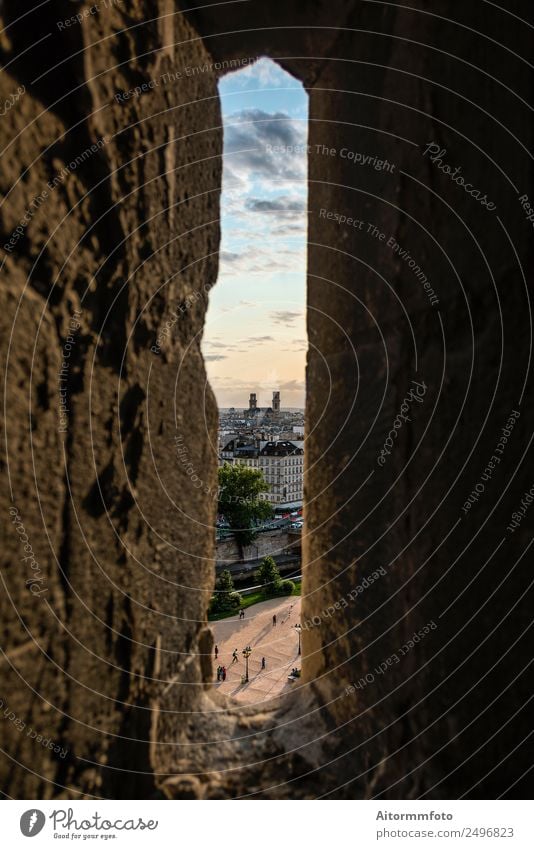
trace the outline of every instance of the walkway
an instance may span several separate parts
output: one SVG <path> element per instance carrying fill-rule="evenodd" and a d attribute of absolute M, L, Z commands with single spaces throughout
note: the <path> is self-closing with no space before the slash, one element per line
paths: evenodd
<path fill-rule="evenodd" d="M 226 666 L 227 678 L 225 682 L 215 682 L 214 686 L 226 695 L 231 696 L 241 703 L 251 704 L 265 701 L 290 689 L 292 685 L 287 679 L 293 667 L 301 667 L 298 651 L 298 635 L 294 626 L 300 622 L 301 597 L 294 596 L 260 602 L 245 610 L 245 619 L 239 620 L 238 616 L 211 623 L 215 643 L 219 649 L 218 660 L 214 661 L 214 671 L 220 665 Z M 241 677 L 245 672 L 245 660 L 241 652 L 248 644 L 252 647 L 252 653 L 249 659 L 249 684 L 241 684 Z M 232 664 L 232 654 L 235 648 L 238 652 L 238 662 Z M 267 669 L 261 671 L 261 660 L 264 655 Z M 277 616 L 277 625 L 273 626 L 273 615 Z"/>

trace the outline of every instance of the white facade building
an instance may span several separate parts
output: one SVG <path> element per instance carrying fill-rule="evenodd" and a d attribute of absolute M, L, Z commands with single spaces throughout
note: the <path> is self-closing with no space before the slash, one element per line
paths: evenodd
<path fill-rule="evenodd" d="M 261 494 L 263 499 L 270 502 L 276 508 L 302 507 L 303 492 L 304 452 L 303 443 L 299 441 L 284 440 L 276 442 L 270 442 L 260 441 L 255 444 L 243 444 L 237 439 L 232 439 L 222 449 L 220 453 L 220 464 L 240 464 L 261 470 L 270 489 L 267 493 Z"/>

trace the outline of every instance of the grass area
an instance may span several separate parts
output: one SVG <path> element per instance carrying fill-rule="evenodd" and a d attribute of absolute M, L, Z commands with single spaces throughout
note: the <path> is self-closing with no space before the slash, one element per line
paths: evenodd
<path fill-rule="evenodd" d="M 281 596 L 273 594 L 265 596 L 261 591 L 257 591 L 242 596 L 241 609 L 246 609 L 258 603 L 275 598 L 282 600 L 284 596 Z M 218 621 L 227 618 L 237 616 L 238 610 L 234 611 L 228 611 L 217 613 L 209 614 L 208 621 Z M 285 596 L 287 598 L 301 595 L 301 580 L 294 580 L 295 588 L 291 596 Z"/>

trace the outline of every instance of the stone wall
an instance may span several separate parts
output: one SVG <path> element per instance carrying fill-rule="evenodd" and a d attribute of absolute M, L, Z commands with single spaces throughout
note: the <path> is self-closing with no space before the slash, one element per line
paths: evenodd
<path fill-rule="evenodd" d="M 274 530 L 260 533 L 252 544 L 243 548 L 242 553 L 233 535 L 216 543 L 216 565 L 219 570 L 233 563 L 258 561 L 267 556 L 277 557 L 287 554 L 298 554 L 300 550 L 300 535 L 296 533 L 278 530 Z"/>
<path fill-rule="evenodd" d="M 190 708 L 202 683 L 198 647 L 213 579 L 212 506 L 197 493 L 177 459 L 175 438 L 180 436 L 209 487 L 217 477 L 205 431 L 216 432 L 216 406 L 206 381 L 199 343 L 209 288 L 217 276 L 221 125 L 214 74 L 203 73 L 178 86 L 172 76 L 185 66 L 202 66 L 211 58 L 189 25 L 180 15 L 143 24 L 158 4 L 132 3 L 127 14 L 112 6 L 59 34 L 56 24 L 74 13 L 72 3 L 48 3 L 47 13 L 9 28 L 3 44 L 3 97 L 21 84 L 27 88 L 19 106 L 1 121 L 2 149 L 2 245 L 6 242 L 32 200 L 60 175 L 3 266 L 3 359 L 7 357 L 8 454 L 4 456 L 14 500 L 46 582 L 46 593 L 34 598 L 23 581 L 30 574 L 16 530 L 9 522 L 2 554 L 4 643 L 2 696 L 21 719 L 68 750 L 68 755 L 52 754 L 4 721 L 0 733 L 11 758 L 2 761 L 2 786 L 15 796 L 87 793 L 130 797 L 155 792 L 149 742 L 156 735 L 153 707 L 171 676 L 189 676 L 197 685 L 175 688 L 176 704 Z M 30 50 L 22 62 L 15 57 L 51 29 L 63 68 L 34 87 L 31 81 L 51 63 Z M 61 433 L 59 376 L 66 353 L 68 425 Z M 5 4 L 4 26 L 21 10 Z M 3 490 L 2 514 L 7 520 L 11 492 Z M 157 85 L 130 96 L 124 93 L 155 80 Z M 74 311 L 80 312 L 79 327 L 72 333 Z M 98 151 L 83 158 L 95 143 Z"/>
<path fill-rule="evenodd" d="M 18 21 L 30 3 L 3 2 L 2 101 L 23 86 L 18 104 L 2 117 L 1 221 L 3 253 L 1 322 L 8 419 L 3 443 L 5 540 L 2 550 L 2 698 L 17 719 L 1 716 L 1 786 L 12 797 L 238 796 L 435 797 L 522 795 L 529 758 L 522 742 L 527 730 L 530 513 L 512 530 L 506 530 L 532 482 L 528 471 L 531 316 L 526 282 L 532 274 L 532 233 L 518 197 L 534 196 L 531 161 L 532 125 L 526 103 L 532 88 L 527 1 L 515 0 L 504 10 L 439 0 L 430 11 L 418 0 L 408 10 L 366 1 L 224 5 L 133 0 L 123 11 L 119 3 L 63 31 L 57 24 L 73 14 L 73 4 L 56 0 Z M 174 452 L 178 436 L 207 488 L 216 481 L 216 410 L 198 346 L 210 287 L 216 281 L 222 134 L 213 61 L 265 53 L 302 80 L 310 94 L 308 385 L 303 614 L 320 622 L 304 632 L 303 686 L 277 710 L 236 709 L 209 693 L 211 645 L 205 612 L 213 584 L 213 504 L 195 489 Z M 485 208 L 424 152 L 429 142 L 497 207 Z M 519 412 L 499 463 L 488 477 L 488 465 L 513 410 Z M 401 251 L 407 251 L 433 286 L 435 304 Z M 466 511 L 463 505 L 486 473 L 484 494 Z M 35 744 L 27 728 L 46 735 L 60 751 Z M 357 217 L 365 226 L 343 226 L 327 212 Z M 386 572 L 362 593 L 355 590 L 377 568 Z M 208 69 L 185 79 L 178 74 L 191 65 Z M 373 165 L 356 164 L 356 154 L 376 157 Z M 411 649 L 408 640 L 433 622 Z M 70 410 L 63 428 L 60 400 Z"/>

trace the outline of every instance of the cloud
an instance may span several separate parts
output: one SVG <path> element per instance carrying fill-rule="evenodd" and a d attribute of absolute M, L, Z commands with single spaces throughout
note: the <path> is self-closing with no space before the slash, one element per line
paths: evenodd
<path fill-rule="evenodd" d="M 274 342 L 275 338 L 269 335 L 265 335 L 263 336 L 254 337 L 250 337 L 240 340 L 239 344 L 250 345 L 259 345 L 263 344 L 267 342 Z"/>
<path fill-rule="evenodd" d="M 221 262 L 228 264 L 232 264 L 240 259 L 240 254 L 233 252 L 225 251 L 221 251 L 219 255 Z"/>
<path fill-rule="evenodd" d="M 212 348 L 228 350 L 233 348 L 233 345 L 217 341 L 213 341 L 206 339 L 203 344 Z"/>
<path fill-rule="evenodd" d="M 235 375 L 230 376 L 220 375 L 222 376 L 215 375 L 209 379 L 214 386 L 239 390 L 240 389 L 251 391 L 251 381 L 237 378 Z"/>
<path fill-rule="evenodd" d="M 246 250 L 241 253 L 233 253 L 221 252 L 220 273 L 221 278 L 225 275 L 234 275 L 238 273 L 247 274 L 259 273 L 268 274 L 291 271 L 299 268 L 305 268 L 304 244 L 300 250 L 293 250 L 276 246 L 272 246 L 268 249 L 257 247 Z"/>
<path fill-rule="evenodd" d="M 292 198 L 288 196 L 282 195 L 273 200 L 269 200 L 251 197 L 246 200 L 245 206 L 248 211 L 256 213 L 273 214 L 273 213 L 287 215 L 294 217 L 300 217 L 305 213 L 306 205 L 303 198 Z"/>
<path fill-rule="evenodd" d="M 274 311 L 270 313 L 271 321 L 275 324 L 283 325 L 287 327 L 292 327 L 297 319 L 299 319 L 303 316 L 301 312 L 295 312 L 283 310 L 278 311 Z"/>
<path fill-rule="evenodd" d="M 284 348 L 281 350 L 288 352 L 304 352 L 308 350 L 308 344 L 307 340 L 303 339 L 292 340 L 294 341 L 290 347 Z"/>
<path fill-rule="evenodd" d="M 245 109 L 231 115 L 225 120 L 224 133 L 224 173 L 225 183 L 235 181 L 245 183 L 252 178 L 267 178 L 271 180 L 290 180 L 305 181 L 307 174 L 307 152 L 301 148 L 307 144 L 307 121 L 290 117 L 287 113 L 279 112 L 270 113 L 259 109 Z M 272 147 L 290 148 L 288 152 L 272 152 Z"/>
<path fill-rule="evenodd" d="M 282 112 L 269 113 L 259 109 L 245 109 L 230 116 L 225 123 L 225 127 L 227 134 L 225 141 L 225 151 L 230 153 L 241 149 L 244 142 L 249 143 L 252 139 L 268 144 L 289 146 L 297 144 L 304 136 L 301 125 L 286 113 Z"/>
<path fill-rule="evenodd" d="M 270 88 L 277 86 L 300 88 L 302 85 L 276 63 L 266 57 L 262 57 L 255 63 L 244 67 L 230 74 L 222 80 L 220 85 L 222 94 L 224 98 L 224 91 L 226 87 L 235 87 L 237 83 L 241 89 L 245 88 L 252 83 L 255 88 Z"/>
<path fill-rule="evenodd" d="M 271 234 L 274 236 L 289 236 L 292 234 L 302 234 L 306 232 L 306 220 L 300 222 L 290 221 L 271 228 Z"/>
<path fill-rule="evenodd" d="M 280 384 L 280 391 L 292 392 L 297 391 L 302 392 L 305 388 L 305 380 L 297 380 L 293 379 Z"/>

